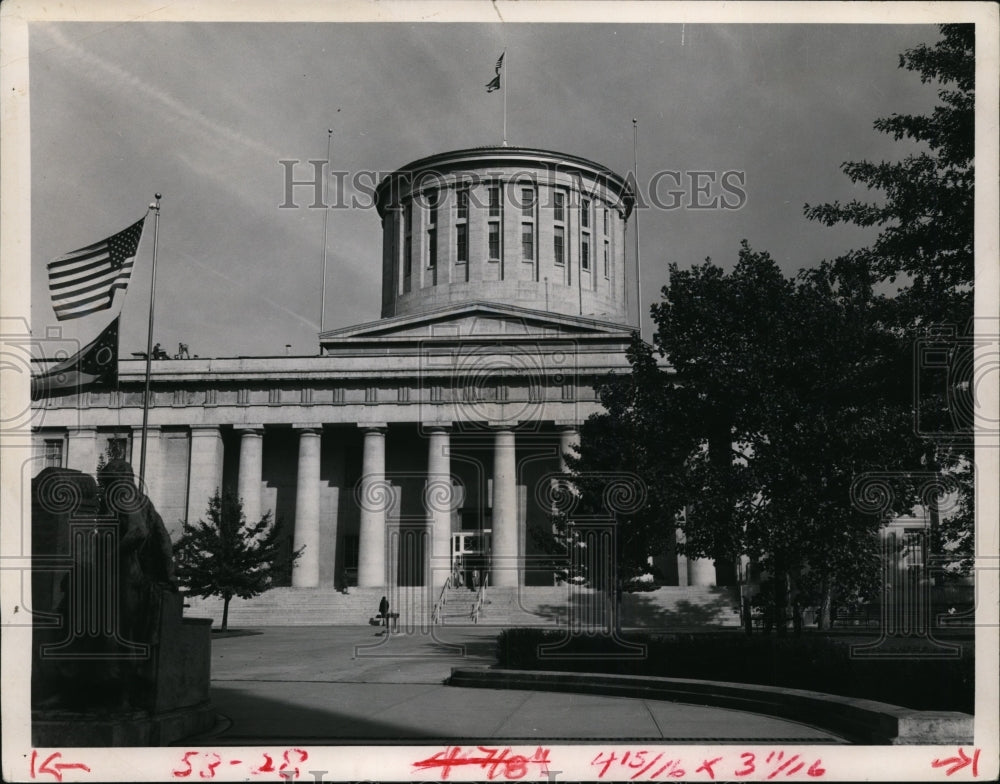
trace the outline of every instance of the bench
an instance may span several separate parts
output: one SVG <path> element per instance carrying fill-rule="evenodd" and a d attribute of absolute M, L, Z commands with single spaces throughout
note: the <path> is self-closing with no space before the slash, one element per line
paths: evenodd
<path fill-rule="evenodd" d="M 863 605 L 856 608 L 838 608 L 831 620 L 831 626 L 840 624 L 845 626 L 852 625 L 863 625 L 868 628 L 871 618 L 871 609 L 869 605 Z"/>
<path fill-rule="evenodd" d="M 387 614 L 389 632 L 396 632 L 398 629 L 398 625 L 399 613 L 390 613 Z M 373 626 L 380 626 L 384 625 L 385 619 L 382 615 L 377 615 L 369 619 L 369 624 Z"/>

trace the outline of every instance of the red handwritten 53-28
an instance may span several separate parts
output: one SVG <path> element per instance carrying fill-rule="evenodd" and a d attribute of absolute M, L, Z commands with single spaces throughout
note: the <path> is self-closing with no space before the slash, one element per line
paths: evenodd
<path fill-rule="evenodd" d="M 304 749 L 293 748 L 284 750 L 280 757 L 264 752 L 245 762 L 241 757 L 226 759 L 216 751 L 187 751 L 181 759 L 181 766 L 172 770 L 173 777 L 178 778 L 195 777 L 205 779 L 214 778 L 219 767 L 227 768 L 232 766 L 247 765 L 251 767 L 250 773 L 254 775 L 275 774 L 285 779 L 298 779 L 300 775 L 299 765 L 308 759 L 308 754 Z"/>

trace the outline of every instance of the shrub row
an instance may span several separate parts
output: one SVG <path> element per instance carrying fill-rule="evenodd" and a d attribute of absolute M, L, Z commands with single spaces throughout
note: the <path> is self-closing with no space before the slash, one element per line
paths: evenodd
<path fill-rule="evenodd" d="M 643 658 L 612 658 L 620 649 L 610 637 L 581 635 L 569 638 L 568 644 L 555 651 L 540 651 L 540 646 L 555 644 L 567 638 L 564 631 L 514 628 L 502 631 L 497 641 L 497 663 L 500 668 L 606 673 L 701 679 L 778 686 L 881 701 L 918 710 L 952 710 L 970 713 L 974 712 L 974 644 L 966 640 L 958 659 L 928 658 L 928 646 L 896 644 L 895 655 L 886 659 L 887 647 L 879 648 L 880 658 L 852 657 L 849 642 L 820 635 L 785 637 L 724 633 L 675 634 L 625 633 L 626 642 L 644 644 L 647 649 Z"/>

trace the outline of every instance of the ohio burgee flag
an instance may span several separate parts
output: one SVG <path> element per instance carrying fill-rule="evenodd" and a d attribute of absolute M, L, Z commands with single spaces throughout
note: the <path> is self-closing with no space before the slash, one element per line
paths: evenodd
<path fill-rule="evenodd" d="M 33 400 L 78 393 L 92 389 L 113 387 L 117 384 L 119 320 L 117 316 L 92 342 L 83 347 L 80 351 L 41 374 L 31 378 L 31 396 Z"/>

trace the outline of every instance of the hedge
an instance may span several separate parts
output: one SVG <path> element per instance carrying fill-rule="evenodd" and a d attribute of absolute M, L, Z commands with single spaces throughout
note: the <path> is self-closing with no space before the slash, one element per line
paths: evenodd
<path fill-rule="evenodd" d="M 516 628 L 502 631 L 497 640 L 497 661 L 500 668 L 607 673 L 715 680 L 787 687 L 880 701 L 918 710 L 951 710 L 974 713 L 974 643 L 964 641 L 959 659 L 920 658 L 920 646 L 896 642 L 893 658 L 852 658 L 848 641 L 813 634 L 801 637 L 749 636 L 731 632 L 687 634 L 625 633 L 623 640 L 647 645 L 644 658 L 596 658 L 620 651 L 610 637 L 581 635 L 570 638 L 569 645 L 540 657 L 538 645 L 557 643 L 566 638 L 566 631 Z M 891 651 L 887 644 L 879 653 Z"/>

